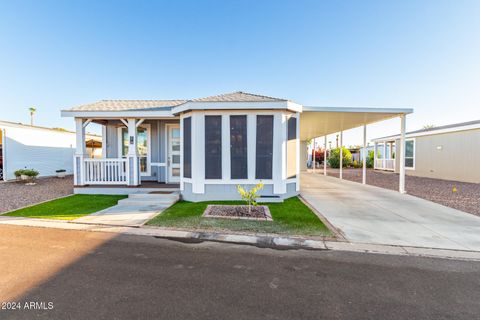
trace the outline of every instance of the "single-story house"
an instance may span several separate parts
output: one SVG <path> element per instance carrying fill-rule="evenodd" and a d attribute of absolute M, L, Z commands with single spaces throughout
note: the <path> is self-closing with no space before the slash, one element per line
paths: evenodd
<path fill-rule="evenodd" d="M 180 191 L 182 198 L 191 201 L 239 199 L 236 185 L 252 186 L 261 181 L 266 185 L 261 192 L 263 199 L 281 200 L 300 193 L 300 170 L 306 169 L 306 159 L 307 141 L 312 138 L 345 130 L 400 116 L 404 129 L 405 115 L 413 111 L 408 108 L 358 108 L 310 107 L 285 99 L 240 92 L 231 93 L 190 100 L 104 100 L 63 110 L 62 116 L 75 118 L 76 123 L 77 143 L 74 165 L 74 193 L 128 193 L 137 192 L 139 187 L 144 193 L 155 187 L 164 186 Z M 87 159 L 85 152 L 85 128 L 92 122 L 101 124 L 105 151 L 103 159 Z"/>
<path fill-rule="evenodd" d="M 75 132 L 68 131 L 5 121 L 0 121 L 0 180 L 11 180 L 15 178 L 14 172 L 19 169 L 34 169 L 38 171 L 40 177 L 52 176 L 56 174 L 56 170 L 65 169 L 67 174 L 73 174 L 73 163 L 72 158 L 76 148 L 76 136 Z M 92 157 L 92 152 L 96 153 L 96 157 L 101 157 L 101 151 L 87 147 L 86 152 L 86 157 Z M 101 144 L 101 137 L 96 135 L 90 134 L 86 136 L 90 140 L 96 140 L 95 145 Z"/>
<path fill-rule="evenodd" d="M 472 121 L 406 132 L 405 149 L 405 168 L 408 175 L 465 182 L 480 183 L 480 170 L 474 166 L 480 158 L 480 120 Z M 375 169 L 399 172 L 400 160 L 396 155 L 401 147 L 399 134 L 371 140 L 375 143 L 376 159 L 374 163 Z"/>

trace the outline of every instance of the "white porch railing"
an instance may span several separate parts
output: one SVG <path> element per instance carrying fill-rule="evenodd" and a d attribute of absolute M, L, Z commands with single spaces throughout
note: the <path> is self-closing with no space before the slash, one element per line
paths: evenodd
<path fill-rule="evenodd" d="M 127 184 L 128 180 L 129 170 L 128 166 L 127 159 L 121 158 L 106 158 L 104 159 L 84 159 L 84 166 L 83 179 L 85 184 L 109 185 L 114 184 Z"/>
<path fill-rule="evenodd" d="M 381 159 L 381 158 L 375 160 L 375 169 L 384 170 L 394 171 L 395 169 L 395 159 Z"/>

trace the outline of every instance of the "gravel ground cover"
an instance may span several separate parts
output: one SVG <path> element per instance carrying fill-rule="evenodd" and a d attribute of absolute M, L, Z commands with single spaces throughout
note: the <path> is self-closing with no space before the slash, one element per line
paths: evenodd
<path fill-rule="evenodd" d="M 406 175 L 406 190 L 408 194 L 415 196 L 466 212 L 480 216 L 480 184 L 462 182 L 411 176 Z M 367 184 L 398 191 L 399 175 L 391 172 L 385 172 L 369 169 L 367 172 Z M 362 169 L 343 169 L 343 179 L 362 183 Z M 327 169 L 327 175 L 338 177 L 339 175 L 338 169 Z M 452 192 L 455 186 L 457 192 Z"/>
<path fill-rule="evenodd" d="M 4 182 L 0 183 L 0 213 L 35 204 L 41 202 L 72 194 L 73 192 L 73 176 L 68 176 L 62 179 L 57 177 L 45 178 L 40 178 L 36 180 L 36 185 L 25 185 L 25 182 Z"/>
<path fill-rule="evenodd" d="M 269 210 L 267 206 L 252 206 L 250 211 L 248 205 L 208 205 L 203 215 L 203 216 L 208 217 L 220 218 L 243 219 L 266 220 L 272 220 Z"/>

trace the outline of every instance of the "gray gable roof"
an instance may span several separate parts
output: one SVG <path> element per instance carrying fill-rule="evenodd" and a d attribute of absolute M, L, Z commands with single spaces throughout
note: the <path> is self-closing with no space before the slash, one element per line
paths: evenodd
<path fill-rule="evenodd" d="M 255 94 L 242 92 L 242 91 L 235 92 L 223 94 L 190 100 L 193 102 L 268 102 L 289 101 L 284 99 Z"/>
<path fill-rule="evenodd" d="M 126 111 L 133 110 L 131 111 L 148 110 L 164 110 L 182 104 L 186 102 L 186 100 L 101 100 L 94 103 L 81 105 L 67 110 L 70 111 Z"/>
<path fill-rule="evenodd" d="M 189 100 L 102 100 L 93 103 L 77 106 L 67 110 L 68 111 L 134 111 L 147 110 L 151 111 L 160 110 L 168 110 L 176 106 L 189 102 L 269 102 L 288 101 L 288 100 L 238 91 L 230 93 Z"/>

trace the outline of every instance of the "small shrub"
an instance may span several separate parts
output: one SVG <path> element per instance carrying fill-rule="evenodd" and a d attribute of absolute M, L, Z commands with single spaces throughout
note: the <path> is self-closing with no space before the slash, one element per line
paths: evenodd
<path fill-rule="evenodd" d="M 366 161 L 366 167 L 369 168 L 373 168 L 374 166 L 374 151 L 372 150 L 371 149 L 368 153 L 368 155 Z"/>
<path fill-rule="evenodd" d="M 330 155 L 328 158 L 328 164 L 329 164 L 331 168 L 339 168 L 340 166 L 340 148 L 336 148 L 331 150 Z M 343 167 L 347 167 L 351 165 L 352 163 L 352 157 L 351 153 L 347 148 L 343 147 L 342 146 L 343 160 Z"/>
<path fill-rule="evenodd" d="M 247 202 L 248 206 L 249 214 L 251 211 L 251 207 L 252 205 L 256 206 L 257 204 L 256 199 L 260 196 L 257 194 L 262 188 L 263 190 L 264 184 L 261 182 L 256 185 L 256 186 L 249 190 L 247 190 L 241 186 L 237 184 L 237 190 L 243 200 Z"/>
<path fill-rule="evenodd" d="M 26 169 L 24 170 L 23 171 L 23 175 L 25 175 L 29 177 L 34 178 L 39 175 L 39 172 L 33 169 Z"/>
<path fill-rule="evenodd" d="M 24 170 L 25 169 L 21 169 L 14 171 L 14 174 L 16 178 L 18 178 L 23 174 Z"/>

